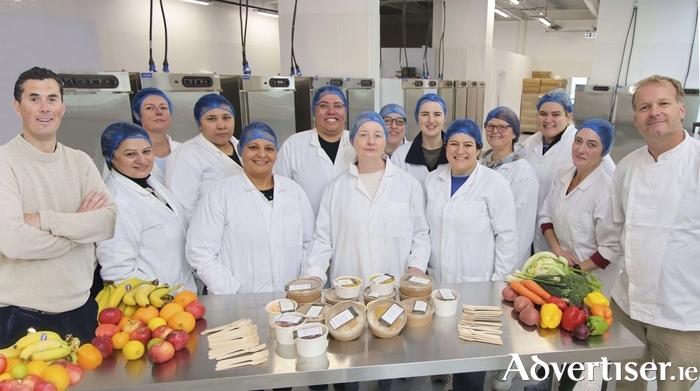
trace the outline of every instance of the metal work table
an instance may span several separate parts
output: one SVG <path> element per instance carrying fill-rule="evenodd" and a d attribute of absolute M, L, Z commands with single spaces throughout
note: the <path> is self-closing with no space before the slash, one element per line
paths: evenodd
<path fill-rule="evenodd" d="M 434 374 L 495 370 L 507 367 L 511 360 L 510 353 L 518 353 L 529 372 L 533 354 L 545 362 L 599 362 L 603 356 L 613 361 L 643 357 L 644 345 L 619 323 L 614 323 L 607 334 L 584 341 L 573 340 L 569 332 L 561 330 L 549 330 L 526 326 L 517 321 L 517 314 L 511 306 L 504 304 L 502 346 L 459 340 L 457 329 L 461 312 L 449 318 L 434 316 L 431 324 L 415 328 L 405 327 L 398 336 L 388 339 L 376 338 L 367 327 L 364 334 L 352 341 L 340 342 L 330 338 L 327 354 L 314 358 L 297 358 L 294 345 L 278 345 L 269 326 L 264 306 L 271 300 L 284 297 L 284 292 L 245 294 L 199 297 L 208 311 L 191 334 L 188 348 L 177 353 L 174 359 L 162 364 L 153 364 L 146 357 L 129 362 L 117 350 L 95 371 L 87 371 L 83 381 L 70 389 L 81 390 L 171 390 L 175 389 L 238 390 L 250 390 L 356 381 L 423 376 Z M 258 327 L 260 341 L 266 343 L 270 351 L 268 362 L 259 366 L 216 371 L 214 360 L 207 359 L 208 349 L 205 337 L 198 335 L 201 330 L 230 323 L 241 318 L 250 318 Z M 504 285 L 496 282 L 442 284 L 438 286 L 456 289 L 460 294 L 460 304 L 496 305 L 501 303 L 501 291 Z"/>

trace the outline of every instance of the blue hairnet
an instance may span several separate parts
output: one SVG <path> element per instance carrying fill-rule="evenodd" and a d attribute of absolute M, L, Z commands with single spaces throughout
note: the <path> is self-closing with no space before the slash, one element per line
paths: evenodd
<path fill-rule="evenodd" d="M 197 101 L 194 107 L 194 116 L 197 124 L 199 127 L 200 123 L 201 117 L 209 111 L 213 109 L 222 109 L 228 112 L 235 117 L 235 111 L 231 103 L 224 97 L 218 94 L 214 93 L 210 93 L 203 96 Z"/>
<path fill-rule="evenodd" d="M 521 134 L 520 126 L 520 122 L 515 112 L 511 109 L 505 106 L 500 106 L 495 108 L 489 112 L 484 123 L 484 128 L 491 119 L 499 119 L 506 122 L 511 128 L 515 136 L 514 143 L 518 141 Z"/>
<path fill-rule="evenodd" d="M 170 113 L 173 114 L 173 105 L 170 99 L 166 96 L 164 92 L 157 88 L 153 87 L 148 87 L 140 90 L 135 94 L 132 100 L 132 113 L 138 124 L 141 125 L 141 107 L 144 100 L 149 96 L 153 95 L 157 95 L 165 99 L 168 105 Z"/>
<path fill-rule="evenodd" d="M 477 148 L 480 149 L 483 145 L 482 137 L 480 128 L 473 120 L 465 118 L 461 118 L 454 121 L 449 125 L 445 133 L 444 142 L 447 143 L 451 137 L 460 133 L 473 137 L 477 144 Z"/>
<path fill-rule="evenodd" d="M 311 105 L 312 113 L 315 117 L 315 110 L 321 98 L 329 94 L 333 94 L 339 97 L 346 108 L 347 113 L 347 100 L 343 91 L 339 87 L 332 85 L 328 84 L 316 89 Z"/>
<path fill-rule="evenodd" d="M 416 104 L 415 113 L 415 118 L 416 122 L 419 122 L 418 117 L 419 117 L 420 109 L 422 105 L 428 102 L 436 102 L 440 104 L 442 108 L 444 117 L 447 115 L 447 111 L 446 104 L 442 97 L 437 94 L 433 93 L 427 93 L 420 97 Z"/>
<path fill-rule="evenodd" d="M 593 118 L 586 121 L 578 127 L 577 133 L 582 129 L 587 128 L 592 130 L 597 133 L 601 140 L 603 148 L 603 152 L 602 156 L 606 156 L 610 151 L 612 145 L 614 132 L 613 126 L 607 121 L 602 119 L 597 118 Z"/>
<path fill-rule="evenodd" d="M 541 97 L 536 106 L 537 110 L 545 103 L 549 102 L 553 102 L 558 104 L 562 106 L 567 114 L 573 113 L 573 105 L 568 95 L 565 90 L 561 88 L 557 88 L 546 93 Z"/>
<path fill-rule="evenodd" d="M 404 118 L 404 120 L 407 119 L 405 110 L 401 105 L 390 103 L 381 108 L 379 114 L 382 118 L 386 117 L 390 114 L 397 114 Z M 404 128 L 406 130 L 408 130 L 408 123 L 405 123 Z"/>
<path fill-rule="evenodd" d="M 238 148 L 239 156 L 247 144 L 254 140 L 259 139 L 266 140 L 274 144 L 275 148 L 278 149 L 277 137 L 273 129 L 268 125 L 262 122 L 252 122 L 244 127 L 241 132 L 239 139 Z"/>
<path fill-rule="evenodd" d="M 139 138 L 147 140 L 151 145 L 151 140 L 145 129 L 138 125 L 130 122 L 118 122 L 110 125 L 104 130 L 101 136 L 101 146 L 102 154 L 111 169 L 112 160 L 115 152 L 121 142 L 126 139 L 130 139 Z"/>
<path fill-rule="evenodd" d="M 377 113 L 373 111 L 365 111 L 358 116 L 353 123 L 350 133 L 350 142 L 354 144 L 354 139 L 358 131 L 363 124 L 367 122 L 375 122 L 381 125 L 384 133 L 385 139 L 388 139 L 388 131 L 382 117 Z"/>

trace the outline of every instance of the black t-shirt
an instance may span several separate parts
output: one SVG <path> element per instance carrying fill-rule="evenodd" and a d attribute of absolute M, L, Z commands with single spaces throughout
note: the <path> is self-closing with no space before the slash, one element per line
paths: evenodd
<path fill-rule="evenodd" d="M 329 142 L 325 140 L 318 134 L 318 139 L 321 147 L 326 153 L 332 162 L 334 163 L 336 158 L 340 143 L 340 139 L 336 142 Z"/>
<path fill-rule="evenodd" d="M 268 201 L 272 201 L 273 199 L 274 191 L 274 187 L 271 188 L 266 190 L 259 190 L 266 198 Z"/>
<path fill-rule="evenodd" d="M 546 154 L 548 150 L 560 141 L 563 135 L 563 134 L 566 130 L 566 127 L 565 130 L 559 133 L 553 140 L 550 144 L 546 144 L 543 136 L 543 150 L 542 155 Z"/>
<path fill-rule="evenodd" d="M 234 151 L 232 155 L 229 155 L 230 158 L 240 166 L 242 166 L 240 162 L 239 158 L 237 154 L 234 149 Z"/>

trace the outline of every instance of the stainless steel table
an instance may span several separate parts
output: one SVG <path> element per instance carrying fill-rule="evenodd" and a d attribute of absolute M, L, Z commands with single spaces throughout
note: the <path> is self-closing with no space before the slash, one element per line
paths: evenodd
<path fill-rule="evenodd" d="M 192 390 L 196 389 L 217 390 L 248 390 L 368 380 L 422 376 L 437 374 L 504 369 L 511 361 L 510 353 L 518 353 L 529 371 L 533 354 L 545 362 L 598 362 L 603 357 L 615 361 L 643 357 L 644 345 L 619 323 L 614 323 L 607 335 L 580 341 L 572 339 L 570 333 L 560 330 L 544 330 L 526 326 L 517 321 L 517 315 L 511 306 L 504 304 L 503 335 L 503 347 L 459 340 L 457 330 L 460 314 L 447 318 L 434 316 L 432 324 L 416 328 L 407 327 L 396 337 L 387 340 L 374 337 L 368 327 L 363 335 L 354 341 L 342 342 L 330 339 L 327 354 L 314 358 L 296 358 L 295 346 L 277 345 L 268 325 L 264 305 L 274 299 L 284 297 L 284 292 L 212 296 L 202 296 L 201 301 L 207 306 L 207 312 L 191 336 L 199 339 L 200 344 L 190 340 L 188 348 L 178 352 L 175 358 L 163 364 L 153 364 L 146 357 L 129 363 L 117 350 L 95 371 L 87 371 L 83 381 L 71 389 L 80 390 Z M 207 359 L 208 350 L 206 339 L 197 333 L 202 330 L 230 323 L 241 318 L 251 318 L 257 325 L 261 342 L 265 342 L 270 350 L 269 361 L 261 366 L 215 371 L 215 361 Z M 501 303 L 502 283 L 483 282 L 439 285 L 460 291 L 460 304 L 497 305 Z"/>

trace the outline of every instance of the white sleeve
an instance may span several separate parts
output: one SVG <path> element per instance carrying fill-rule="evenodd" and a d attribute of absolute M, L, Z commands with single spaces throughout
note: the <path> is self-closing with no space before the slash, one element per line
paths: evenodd
<path fill-rule="evenodd" d="M 302 259 L 300 263 L 302 267 L 312 245 L 315 228 L 316 220 L 313 210 L 309 201 L 302 189 L 299 189 L 299 199 L 302 207 L 303 231 L 303 248 Z M 301 269 L 298 275 L 302 275 L 303 271 Z"/>
<path fill-rule="evenodd" d="M 413 195 L 411 203 L 413 222 L 412 242 L 411 251 L 408 259 L 407 266 L 417 268 L 426 272 L 431 251 L 431 243 L 429 235 L 429 227 L 425 215 L 425 204 L 422 186 L 416 182 L 413 187 Z"/>
<path fill-rule="evenodd" d="M 273 167 L 274 174 L 277 174 L 288 178 L 293 179 L 293 173 L 291 165 L 292 151 L 288 141 L 285 141 L 278 153 L 276 161 Z"/>
<path fill-rule="evenodd" d="M 539 183 L 537 179 L 533 177 L 527 177 L 522 180 L 516 182 L 513 192 L 516 210 L 516 224 L 517 224 L 519 267 L 529 258 L 535 233 L 537 218 L 537 211 L 539 188 Z"/>
<path fill-rule="evenodd" d="M 613 204 L 610 196 L 606 196 L 605 198 L 596 204 L 593 213 L 595 224 L 595 234 L 597 246 L 597 250 L 601 256 L 611 263 L 618 263 L 623 255 L 621 244 L 622 223 L 613 221 Z"/>
<path fill-rule="evenodd" d="M 554 205 L 556 201 L 556 185 L 553 185 L 550 189 L 549 193 L 546 197 L 540 210 L 538 214 L 537 223 L 537 230 L 544 224 L 548 223 L 552 223 L 552 213 Z"/>
<path fill-rule="evenodd" d="M 138 259 L 139 248 L 141 244 L 141 234 L 143 230 L 141 222 L 141 216 L 124 202 L 117 201 L 119 211 L 117 215 L 115 233 L 113 238 L 108 240 L 102 241 L 96 243 L 96 256 L 101 268 L 100 274 L 103 280 L 110 280 L 119 283 L 130 278 L 135 277 L 143 279 L 147 279 L 147 275 L 139 270 Z"/>
<path fill-rule="evenodd" d="M 191 220 L 197 204 L 199 200 L 199 195 L 202 179 L 202 173 L 198 166 L 194 160 L 182 153 L 172 153 L 168 158 L 166 164 L 166 186 L 178 200 L 188 220 Z"/>
<path fill-rule="evenodd" d="M 209 190 L 205 195 L 194 213 L 187 233 L 186 248 L 186 256 L 187 260 L 207 287 L 209 294 L 226 294 L 237 293 L 241 284 L 231 271 L 226 266 L 220 255 L 223 244 L 223 237 L 225 226 L 227 222 L 226 213 L 225 199 L 216 195 L 220 193 Z"/>
<path fill-rule="evenodd" d="M 332 188 L 329 185 L 325 190 L 322 198 L 316 222 L 316 227 L 310 249 L 303 268 L 303 276 L 308 277 L 314 276 L 322 279 L 324 285 L 327 279 L 326 272 L 330 264 L 330 261 L 333 255 L 332 238 L 331 199 Z"/>
<path fill-rule="evenodd" d="M 616 170 L 611 186 L 611 211 L 612 219 L 615 223 L 619 223 L 624 225 L 626 219 L 625 215 L 624 206 L 622 198 L 623 197 L 622 190 L 622 185 L 621 181 L 623 180 L 621 173 L 617 170 Z"/>
<path fill-rule="evenodd" d="M 516 224 L 516 214 L 514 200 L 508 183 L 504 181 L 492 194 L 496 195 L 487 200 L 489 213 L 493 230 L 496 237 L 495 242 L 495 257 L 494 272 L 491 279 L 493 281 L 504 281 L 507 275 L 513 271 L 518 262 L 518 251 L 517 235 L 515 230 Z"/>

